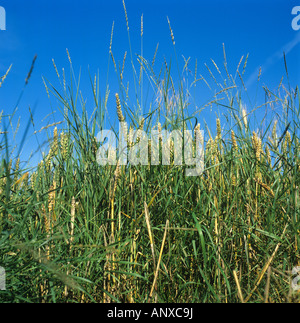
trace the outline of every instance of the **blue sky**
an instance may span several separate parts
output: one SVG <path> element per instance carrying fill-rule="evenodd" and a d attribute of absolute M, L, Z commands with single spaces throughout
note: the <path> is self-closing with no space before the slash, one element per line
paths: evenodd
<path fill-rule="evenodd" d="M 130 37 L 133 54 L 140 54 L 141 48 L 140 25 L 142 13 L 144 23 L 143 46 L 143 56 L 151 61 L 157 44 L 160 43 L 157 56 L 161 63 L 164 57 L 175 66 L 174 50 L 172 44 L 167 18 L 170 20 L 176 43 L 176 51 L 180 66 L 184 65 L 182 55 L 186 58 L 191 57 L 190 68 L 193 69 L 197 58 L 197 77 L 202 75 L 209 80 L 209 76 L 205 63 L 215 72 L 211 59 L 219 66 L 223 67 L 223 53 L 222 44 L 225 44 L 229 71 L 233 74 L 242 56 L 249 55 L 244 81 L 249 91 L 255 93 L 258 70 L 262 66 L 261 85 L 266 84 L 271 90 L 276 88 L 285 72 L 282 51 L 286 52 L 290 81 L 293 87 L 299 84 L 300 66 L 300 32 L 292 29 L 291 24 L 293 17 L 291 11 L 294 6 L 300 5 L 300 1 L 284 0 L 239 1 L 231 0 L 126 0 L 126 5 L 130 29 Z M 54 99 L 50 105 L 41 76 L 58 86 L 57 76 L 52 64 L 53 58 L 59 71 L 63 68 L 69 74 L 69 65 L 66 49 L 70 52 L 74 70 L 76 75 L 82 69 L 82 87 L 83 95 L 90 93 L 90 85 L 88 81 L 88 68 L 93 75 L 99 71 L 101 92 L 104 96 L 109 54 L 109 47 L 112 25 L 114 21 L 114 32 L 112 50 L 116 61 L 122 63 L 124 52 L 129 50 L 127 31 L 122 0 L 101 1 L 103 0 L 69 1 L 0 0 L 0 5 L 6 9 L 6 31 L 0 31 L 0 77 L 12 63 L 12 68 L 0 91 L 0 109 L 6 114 L 12 113 L 22 89 L 34 55 L 38 55 L 33 73 L 18 107 L 14 121 L 15 126 L 19 116 L 22 120 L 16 141 L 21 140 L 23 132 L 29 118 L 29 106 L 35 109 L 34 119 L 36 131 L 50 123 L 62 120 Z M 109 83 L 111 91 L 109 105 L 110 113 L 115 114 L 114 93 L 119 90 L 117 80 L 110 61 Z M 32 134 L 34 130 L 30 126 L 24 149 L 26 153 L 35 149 L 36 142 Z M 210 99 L 211 95 L 201 88 L 195 94 L 201 102 Z M 46 138 L 46 133 L 40 133 L 40 143 Z M 130 66 L 129 55 L 126 63 Z M 128 70 L 128 79 L 132 75 Z"/>

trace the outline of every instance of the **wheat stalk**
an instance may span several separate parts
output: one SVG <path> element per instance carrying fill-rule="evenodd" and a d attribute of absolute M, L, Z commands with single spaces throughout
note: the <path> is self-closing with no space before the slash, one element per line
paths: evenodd
<path fill-rule="evenodd" d="M 144 200 L 144 207 L 146 223 L 148 231 L 149 238 L 150 240 L 150 244 L 152 255 L 153 262 L 154 266 L 155 269 L 156 265 L 155 255 L 154 246 L 154 242 L 151 228 L 150 215 L 147 203 Z"/>
<path fill-rule="evenodd" d="M 241 289 L 237 275 L 236 271 L 234 269 L 233 272 L 234 277 L 238 290 L 238 295 L 242 303 L 244 303 L 244 300 Z"/>
<path fill-rule="evenodd" d="M 166 222 L 164 234 L 162 242 L 159 256 L 158 261 L 155 272 L 154 278 L 151 289 L 149 296 L 149 298 L 151 298 L 155 287 L 157 288 L 156 283 L 158 276 L 159 269 L 161 261 L 163 251 L 167 234 L 169 226 L 169 220 L 166 221 Z"/>

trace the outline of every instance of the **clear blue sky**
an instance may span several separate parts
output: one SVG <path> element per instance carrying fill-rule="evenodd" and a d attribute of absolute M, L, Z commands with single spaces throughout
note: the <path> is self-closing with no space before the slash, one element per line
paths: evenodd
<path fill-rule="evenodd" d="M 167 19 L 169 17 L 175 37 L 177 55 L 183 67 L 182 55 L 186 58 L 191 57 L 191 69 L 194 68 L 196 58 L 198 65 L 198 74 L 209 78 L 205 62 L 215 71 L 210 58 L 214 60 L 218 66 L 223 66 L 223 55 L 222 44 L 225 44 L 228 66 L 233 74 L 242 55 L 250 54 L 244 79 L 249 90 L 255 86 L 259 66 L 262 66 L 262 85 L 266 83 L 271 90 L 279 85 L 281 76 L 285 75 L 282 51 L 286 52 L 290 80 L 293 87 L 299 84 L 300 66 L 300 31 L 296 31 L 291 28 L 292 17 L 291 13 L 293 6 L 300 5 L 300 1 L 284 0 L 239 0 L 126 0 L 126 5 L 130 28 L 130 34 L 133 52 L 140 54 L 140 23 L 142 13 L 144 22 L 143 49 L 145 58 L 151 60 L 158 42 L 160 47 L 157 56 L 161 61 L 164 56 L 168 62 L 174 55 Z M 16 113 L 15 122 L 21 116 L 21 124 L 17 140 L 21 140 L 29 115 L 28 107 L 36 107 L 34 119 L 37 130 L 49 123 L 62 120 L 59 113 L 43 119 L 55 109 L 55 99 L 51 108 L 42 80 L 43 76 L 57 86 L 57 77 L 52 62 L 54 58 L 59 71 L 64 68 L 68 74 L 69 66 L 66 49 L 70 52 L 74 69 L 77 75 L 81 66 L 84 80 L 82 86 L 83 94 L 90 93 L 90 85 L 88 81 L 88 66 L 92 75 L 99 70 L 101 80 L 100 89 L 104 95 L 111 28 L 114 20 L 114 35 L 112 48 L 116 61 L 122 62 L 125 51 L 129 51 L 125 17 L 121 0 L 104 1 L 100 0 L 73 1 L 65 0 L 56 1 L 32 0 L 0 0 L 0 5 L 6 9 L 6 31 L 0 31 L 0 77 L 12 63 L 12 69 L 0 90 L 0 109 L 6 114 L 12 113 L 34 56 L 38 55 L 32 76 Z M 114 94 L 117 89 L 117 81 L 111 73 L 109 80 L 111 89 L 110 108 L 115 111 Z M 33 130 L 31 126 L 28 133 L 25 151 L 34 150 L 35 140 L 32 136 Z M 47 138 L 41 134 L 40 141 Z M 110 69 L 114 70 L 111 62 Z"/>

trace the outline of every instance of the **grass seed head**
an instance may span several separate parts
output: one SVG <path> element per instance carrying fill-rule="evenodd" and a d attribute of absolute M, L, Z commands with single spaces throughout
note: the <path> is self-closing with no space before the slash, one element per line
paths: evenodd
<path fill-rule="evenodd" d="M 167 18 L 169 27 L 172 41 L 172 42 L 175 47 L 175 40 L 172 28 L 171 29 L 171 25 L 168 16 Z"/>
<path fill-rule="evenodd" d="M 6 72 L 5 75 L 0 78 L 0 89 L 2 85 L 8 74 L 11 69 L 12 65 L 10 65 L 10 66 Z"/>

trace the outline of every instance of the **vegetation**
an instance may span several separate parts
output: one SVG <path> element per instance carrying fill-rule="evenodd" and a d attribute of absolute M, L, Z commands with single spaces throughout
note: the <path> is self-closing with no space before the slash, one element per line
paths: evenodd
<path fill-rule="evenodd" d="M 233 76 L 229 73 L 224 49 L 224 66 L 226 79 L 214 61 L 217 77 L 207 66 L 212 84 L 202 78 L 197 80 L 197 67 L 190 87 L 183 77 L 189 68 L 189 60 L 185 60 L 182 74 L 177 61 L 177 71 L 180 78 L 177 86 L 169 65 L 165 61 L 159 71 L 155 73 L 156 52 L 151 62 L 140 56 L 136 59 L 141 73 L 136 73 L 135 64 L 131 55 L 135 94 L 133 103 L 129 87 L 124 81 L 124 61 L 118 69 L 110 45 L 110 55 L 118 76 L 120 90 L 116 96 L 116 117 L 136 129 L 144 129 L 150 135 L 152 129 L 194 129 L 195 117 L 199 118 L 202 109 L 222 106 L 223 112 L 215 121 L 215 130 L 205 127 L 205 168 L 202 176 L 190 177 L 185 175 L 186 165 L 175 165 L 173 156 L 170 165 L 130 165 L 112 165 L 100 166 L 97 162 L 97 150 L 103 143 L 96 141 L 97 131 L 106 128 L 109 92 L 108 85 L 104 97 L 100 97 L 99 78 L 91 79 L 91 87 L 94 100 L 94 111 L 90 117 L 80 90 L 80 78 L 76 79 L 69 53 L 71 77 L 68 85 L 65 74 L 61 75 L 53 61 L 61 86 L 60 90 L 45 81 L 46 92 L 59 103 L 63 122 L 42 130 L 51 132 L 47 153 L 33 171 L 21 166 L 19 155 L 15 156 L 8 143 L 9 129 L 3 121 L 12 116 L 2 118 L 0 184 L 0 265 L 6 270 L 6 290 L 0 291 L 0 300 L 4 302 L 255 302 L 300 302 L 299 293 L 291 288 L 292 268 L 299 265 L 300 169 L 300 145 L 299 141 L 300 113 L 299 91 L 280 83 L 276 92 L 264 87 L 266 99 L 264 104 L 247 112 L 242 99 L 246 91 L 243 80 L 247 59 L 242 58 Z M 207 105 L 190 112 L 190 89 L 198 82 L 216 86 L 217 90 Z M 145 74 L 155 95 L 149 109 L 140 120 L 139 113 L 142 107 Z M 258 122 L 258 111 L 266 109 L 273 115 Z M 174 46 L 174 35 L 169 24 Z M 112 127 L 118 137 L 118 128 Z M 128 136 L 129 146 L 134 144 Z M 0 79 L 2 85 L 6 75 Z"/>

